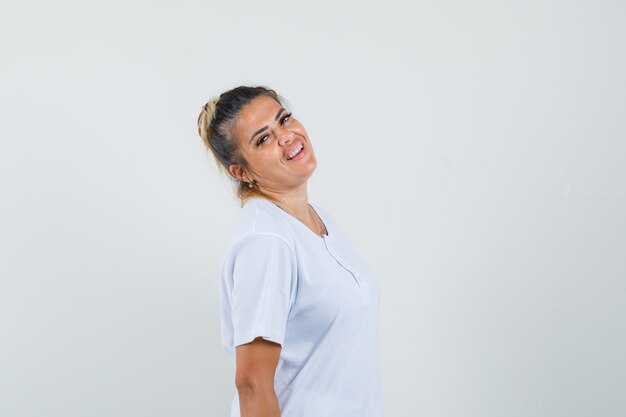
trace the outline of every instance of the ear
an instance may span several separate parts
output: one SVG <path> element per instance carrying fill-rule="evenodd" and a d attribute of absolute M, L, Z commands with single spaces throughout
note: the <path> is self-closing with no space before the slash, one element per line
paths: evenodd
<path fill-rule="evenodd" d="M 245 171 L 241 166 L 240 164 L 233 164 L 229 166 L 229 171 L 232 175 L 238 179 L 243 182 L 250 182 L 249 178 L 248 177 L 244 171 Z"/>

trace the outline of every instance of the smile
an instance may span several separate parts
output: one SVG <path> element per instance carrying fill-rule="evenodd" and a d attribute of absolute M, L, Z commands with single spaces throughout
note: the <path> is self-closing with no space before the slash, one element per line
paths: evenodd
<path fill-rule="evenodd" d="M 292 159 L 301 152 L 303 148 L 303 144 L 300 144 L 294 148 L 287 157 L 287 160 L 291 160 Z"/>

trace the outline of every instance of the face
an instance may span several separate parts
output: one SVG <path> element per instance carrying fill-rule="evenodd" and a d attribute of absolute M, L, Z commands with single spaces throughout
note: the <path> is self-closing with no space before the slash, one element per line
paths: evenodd
<path fill-rule="evenodd" d="M 253 178 L 259 187 L 265 190 L 279 193 L 297 189 L 306 185 L 307 179 L 311 176 L 317 165 L 313 149 L 308 136 L 302 124 L 294 118 L 292 114 L 273 98 L 266 96 L 259 96 L 243 107 L 233 128 L 233 132 L 240 151 L 250 167 L 251 172 L 246 173 L 241 171 L 239 165 L 231 165 L 230 169 L 232 174 L 249 183 Z"/>

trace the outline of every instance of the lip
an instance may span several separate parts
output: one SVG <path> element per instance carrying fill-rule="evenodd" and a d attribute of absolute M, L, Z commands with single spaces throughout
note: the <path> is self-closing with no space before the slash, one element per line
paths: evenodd
<path fill-rule="evenodd" d="M 298 142 L 291 147 L 287 153 L 286 151 L 286 155 L 285 157 L 287 161 L 291 161 L 297 159 L 299 159 L 303 154 L 305 152 L 305 148 L 303 143 L 302 142 Z M 287 159 L 287 156 L 296 149 L 297 149 L 301 146 L 299 145 L 302 145 L 302 150 L 296 155 L 291 159 Z"/>

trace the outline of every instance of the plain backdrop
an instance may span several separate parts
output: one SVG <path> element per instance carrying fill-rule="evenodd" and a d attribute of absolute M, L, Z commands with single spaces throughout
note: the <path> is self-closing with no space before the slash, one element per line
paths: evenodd
<path fill-rule="evenodd" d="M 626 6 L 620 1 L 336 1 L 184 1 L 6 2 L 0 3 L 0 417 L 227 416 L 234 389 L 234 369 L 220 345 L 218 272 L 239 207 L 228 180 L 219 172 L 196 132 L 196 120 L 202 105 L 212 96 L 240 84 L 267 85 L 284 96 L 313 141 L 319 165 L 309 182 L 309 198 L 331 212 L 381 281 L 381 363 L 386 417 L 626 416 L 626 24 Z"/>

